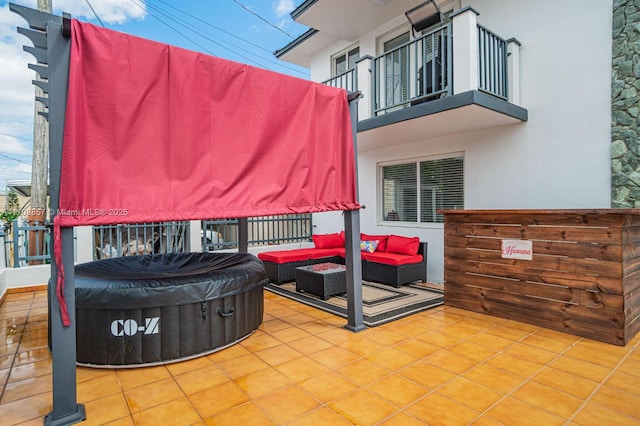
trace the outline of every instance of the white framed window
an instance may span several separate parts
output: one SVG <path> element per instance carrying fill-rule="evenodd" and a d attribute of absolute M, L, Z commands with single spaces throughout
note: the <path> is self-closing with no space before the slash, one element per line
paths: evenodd
<path fill-rule="evenodd" d="M 456 153 L 445 156 L 425 158 L 385 164 L 379 164 L 378 168 L 380 185 L 380 202 L 379 211 L 384 222 L 403 222 L 423 224 L 443 223 L 444 217 L 438 210 L 447 209 L 464 209 L 464 157 L 462 153 Z"/>
<path fill-rule="evenodd" d="M 336 76 L 341 74 L 347 71 L 355 68 L 357 62 L 360 57 L 359 52 L 359 47 L 352 47 L 332 57 L 332 76 Z"/>

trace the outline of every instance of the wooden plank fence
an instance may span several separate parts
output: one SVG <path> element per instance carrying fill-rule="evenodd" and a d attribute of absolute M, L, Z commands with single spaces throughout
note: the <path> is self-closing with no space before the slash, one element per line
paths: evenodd
<path fill-rule="evenodd" d="M 640 209 L 600 209 L 592 210 L 444 210 L 445 286 L 444 300 L 447 305 L 519 321 L 623 346 L 640 331 Z M 513 258 L 502 248 L 504 240 L 517 240 L 531 247 L 531 259 Z"/>

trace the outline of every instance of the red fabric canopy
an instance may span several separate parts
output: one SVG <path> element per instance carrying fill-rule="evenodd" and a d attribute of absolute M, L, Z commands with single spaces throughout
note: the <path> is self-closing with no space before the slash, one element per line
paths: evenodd
<path fill-rule="evenodd" d="M 357 209 L 355 164 L 350 117 L 346 91 L 112 31 L 73 20 L 70 72 L 63 152 L 59 209 L 55 222 L 56 227 L 68 226 L 237 217 Z"/>

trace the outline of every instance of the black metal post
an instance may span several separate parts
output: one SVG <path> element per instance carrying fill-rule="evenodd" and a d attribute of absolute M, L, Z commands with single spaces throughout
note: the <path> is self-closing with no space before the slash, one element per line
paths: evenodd
<path fill-rule="evenodd" d="M 248 218 L 238 218 L 238 251 L 241 253 L 248 253 Z"/>
<path fill-rule="evenodd" d="M 358 332 L 366 329 L 363 320 L 362 272 L 362 264 L 360 246 L 360 227 L 359 210 L 349 210 L 343 212 L 344 216 L 346 259 L 346 263 L 347 275 L 346 279 L 347 299 L 347 318 L 348 322 L 345 328 L 354 332 Z M 357 141 L 357 111 L 358 101 L 362 95 L 359 91 L 348 95 L 350 110 L 354 148 L 354 163 L 356 182 L 356 198 L 359 199 L 358 178 Z"/>

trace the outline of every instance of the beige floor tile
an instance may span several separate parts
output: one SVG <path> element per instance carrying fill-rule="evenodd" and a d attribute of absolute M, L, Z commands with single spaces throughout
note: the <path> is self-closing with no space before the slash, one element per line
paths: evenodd
<path fill-rule="evenodd" d="M 352 424 L 327 407 L 320 407 L 287 424 L 287 426 L 308 426 L 329 425 L 333 426 L 348 425 Z"/>
<path fill-rule="evenodd" d="M 618 370 L 627 374 L 632 375 L 640 379 L 640 361 L 636 361 L 633 359 L 628 358 L 622 362 L 618 368 Z"/>
<path fill-rule="evenodd" d="M 457 354 L 447 349 L 444 349 L 426 358 L 425 361 L 435 366 L 439 367 L 456 374 L 462 374 L 478 364 L 477 362 L 465 356 Z"/>
<path fill-rule="evenodd" d="M 322 374 L 328 370 L 328 368 L 314 360 L 306 357 L 303 357 L 281 365 L 274 367 L 280 372 L 290 379 L 296 382 L 302 381 L 311 377 Z"/>
<path fill-rule="evenodd" d="M 77 388 L 77 399 L 79 403 L 84 403 L 118 393 L 122 392 L 121 384 L 116 375 L 112 373 L 112 374 L 96 377 L 96 378 L 78 383 Z"/>
<path fill-rule="evenodd" d="M 397 408 L 376 395 L 364 390 L 356 390 L 328 404 L 328 406 L 342 417 L 353 424 L 360 424 L 367 425 L 374 424 L 390 416 L 396 412 Z"/>
<path fill-rule="evenodd" d="M 242 346 L 238 344 L 236 344 L 219 351 L 213 353 L 207 356 L 209 359 L 215 363 L 226 361 L 232 359 L 238 358 L 242 356 L 249 355 L 252 353 Z"/>
<path fill-rule="evenodd" d="M 276 425 L 276 423 L 270 418 L 253 402 L 249 402 L 222 412 L 206 420 L 206 425 L 217 426 L 261 426 Z"/>
<path fill-rule="evenodd" d="M 233 382 L 228 382 L 200 391 L 189 396 L 189 400 L 198 412 L 202 418 L 209 418 L 222 412 L 241 405 L 249 401 L 249 396 L 237 385 Z"/>
<path fill-rule="evenodd" d="M 455 337 L 444 334 L 438 331 L 433 330 L 422 334 L 416 337 L 418 340 L 423 341 L 429 344 L 443 348 L 459 343 L 460 339 Z"/>
<path fill-rule="evenodd" d="M 283 344 L 263 350 L 254 352 L 256 356 L 257 356 L 268 364 L 274 366 L 287 362 L 294 360 L 303 356 L 303 354 L 289 346 L 284 344 Z"/>
<path fill-rule="evenodd" d="M 315 336 L 310 336 L 294 341 L 288 342 L 288 345 L 303 354 L 308 354 L 320 351 L 334 346 L 333 344 Z"/>
<path fill-rule="evenodd" d="M 263 350 L 271 347 L 276 346 L 282 343 L 281 341 L 269 335 L 264 334 L 260 335 L 254 334 L 239 343 L 243 347 L 252 352 Z M 283 329 L 286 331 L 287 329 Z"/>
<path fill-rule="evenodd" d="M 185 361 L 168 364 L 166 366 L 171 375 L 175 376 L 203 368 L 212 366 L 213 362 L 207 357 L 205 356 L 192 359 Z"/>
<path fill-rule="evenodd" d="M 378 424 L 380 426 L 421 426 L 425 425 L 425 423 L 410 415 L 404 412 L 398 412 Z"/>
<path fill-rule="evenodd" d="M 42 361 L 46 359 L 50 359 L 51 355 L 48 348 L 42 348 L 24 352 L 17 352 L 13 365 L 18 365 L 27 364 L 35 362 Z"/>
<path fill-rule="evenodd" d="M 332 346 L 332 347 L 309 354 L 308 357 L 330 369 L 334 369 L 360 359 L 360 357 L 349 351 L 340 347 Z"/>
<path fill-rule="evenodd" d="M 488 387 L 503 394 L 508 394 L 524 383 L 527 379 L 510 372 L 504 370 L 487 364 L 481 364 L 467 372 L 462 376 Z"/>
<path fill-rule="evenodd" d="M 562 357 L 556 360 L 555 360 L 549 364 L 550 367 L 564 371 L 599 383 L 603 381 L 610 373 L 610 369 L 588 362 L 569 357 Z"/>
<path fill-rule="evenodd" d="M 585 407 L 573 418 L 573 423 L 583 426 L 601 425 L 612 426 L 628 426 L 640 424 L 637 418 L 629 417 L 622 413 L 608 409 L 596 403 L 587 403 Z"/>
<path fill-rule="evenodd" d="M 541 365 L 545 365 L 558 357 L 558 353 L 542 349 L 526 344 L 518 343 L 506 349 L 504 353 L 511 355 L 515 358 L 535 363 Z"/>
<path fill-rule="evenodd" d="M 532 334 L 533 331 L 514 328 L 503 324 L 499 324 L 486 330 L 486 333 L 492 335 L 507 339 L 514 341 L 519 341 Z"/>
<path fill-rule="evenodd" d="M 40 419 L 52 410 L 52 393 L 43 393 L 34 396 L 21 399 L 12 402 L 0 404 L 0 418 L 3 424 L 10 425 L 17 425 L 31 420 Z M 39 425 L 43 425 L 43 421 L 39 421 Z"/>
<path fill-rule="evenodd" d="M 201 420 L 198 414 L 185 396 L 184 397 L 141 411 L 132 414 L 133 420 L 137 426 L 147 426 L 165 425 L 169 426 L 173 425 L 177 426 L 190 425 L 195 423 Z"/>
<path fill-rule="evenodd" d="M 364 386 L 382 378 L 390 374 L 390 371 L 381 367 L 375 363 L 365 359 L 360 359 L 337 369 L 336 372 L 337 372 L 359 386 Z"/>
<path fill-rule="evenodd" d="M 125 397 L 131 413 L 135 413 L 185 397 L 185 395 L 180 387 L 171 377 L 160 381 L 138 387 L 125 391 Z"/>
<path fill-rule="evenodd" d="M 501 423 L 488 417 L 484 416 L 478 418 L 469 424 L 469 426 L 505 426 Z"/>
<path fill-rule="evenodd" d="M 120 369 L 116 370 L 117 375 L 122 385 L 123 389 L 129 389 L 147 384 L 171 377 L 170 373 L 165 366 L 157 366 L 155 367 L 150 367 L 131 369 Z"/>
<path fill-rule="evenodd" d="M 25 379 L 20 381 L 7 383 L 4 389 L 0 403 L 4 404 L 10 402 L 48 392 L 52 391 L 52 375 L 45 375 L 37 377 Z"/>
<path fill-rule="evenodd" d="M 539 371 L 544 365 L 519 358 L 513 355 L 505 353 L 502 353 L 488 360 L 487 364 L 520 376 L 525 378 L 529 377 Z"/>
<path fill-rule="evenodd" d="M 271 333 L 278 330 L 291 327 L 291 324 L 282 320 L 283 319 L 275 318 L 270 320 L 265 320 L 259 327 L 259 329 L 267 333 Z"/>
<path fill-rule="evenodd" d="M 320 402 L 296 386 L 290 386 L 259 399 L 255 401 L 259 407 L 279 424 L 283 424 L 300 417 L 309 412 L 310 412 L 321 406 Z"/>
<path fill-rule="evenodd" d="M 465 425 L 469 423 L 477 417 L 478 413 L 456 402 L 435 393 L 431 393 L 421 400 L 405 409 L 406 412 L 427 424 L 434 425 Z"/>
<path fill-rule="evenodd" d="M 270 333 L 270 335 L 277 339 L 280 342 L 286 343 L 301 339 L 306 337 L 310 337 L 312 334 L 295 326 L 275 331 Z"/>
<path fill-rule="evenodd" d="M 407 339 L 407 337 L 401 334 L 396 333 L 385 329 L 381 329 L 376 327 L 363 331 L 361 337 L 369 339 L 385 346 L 391 346 L 399 343 Z"/>
<path fill-rule="evenodd" d="M 536 375 L 532 377 L 532 380 L 538 383 L 549 386 L 577 397 L 585 399 L 593 392 L 598 385 L 598 383 L 564 371 L 549 367 L 546 368 Z"/>
<path fill-rule="evenodd" d="M 570 357 L 579 359 L 585 361 L 608 368 L 613 368 L 617 366 L 620 361 L 620 356 L 612 354 L 608 352 L 600 350 L 595 350 L 587 347 L 575 345 L 564 354 Z"/>
<path fill-rule="evenodd" d="M 249 354 L 237 358 L 219 362 L 217 364 L 220 369 L 227 374 L 230 378 L 235 379 L 270 367 L 269 365 L 253 354 Z"/>
<path fill-rule="evenodd" d="M 499 422 L 505 425 L 514 426 L 546 426 L 563 425 L 566 420 L 549 412 L 515 398 L 510 397 L 501 401 L 487 411 L 486 416 Z"/>
<path fill-rule="evenodd" d="M 417 339 L 408 339 L 392 347 L 395 349 L 406 353 L 413 356 L 417 359 L 421 359 L 429 356 L 441 349 L 440 347 L 426 343 Z"/>
<path fill-rule="evenodd" d="M 636 377 L 628 374 L 621 371 L 616 371 L 609 377 L 605 383 L 606 386 L 612 386 L 624 392 L 640 397 L 640 380 Z"/>
<path fill-rule="evenodd" d="M 458 376 L 451 372 L 430 364 L 426 362 L 420 361 L 409 366 L 399 371 L 398 374 L 430 390 L 433 390 L 456 377 Z"/>
<path fill-rule="evenodd" d="M 51 365 L 51 359 L 47 359 L 33 363 L 23 364 L 19 366 L 14 367 L 8 380 L 11 382 L 23 380 L 28 378 L 32 378 L 44 375 L 52 374 Z"/>
<path fill-rule="evenodd" d="M 458 354 L 474 360 L 477 362 L 481 362 L 492 356 L 494 356 L 502 350 L 491 349 L 485 346 L 474 343 L 467 340 L 457 344 L 455 344 L 447 348 L 447 350 Z"/>
<path fill-rule="evenodd" d="M 317 319 L 313 317 L 299 312 L 295 314 L 284 318 L 283 317 L 283 321 L 290 323 L 292 325 L 296 326 L 307 323 L 312 322 L 313 322 Z"/>
<path fill-rule="evenodd" d="M 553 352 L 558 353 L 562 352 L 578 342 L 580 338 L 576 336 L 572 336 L 567 334 L 551 330 L 541 329 L 541 330 L 529 336 L 522 340 L 523 343 L 542 349 Z"/>
<path fill-rule="evenodd" d="M 316 319 L 316 320 L 309 322 L 297 325 L 297 328 L 311 335 L 316 335 L 316 334 L 328 331 L 335 329 L 335 325 L 329 323 L 320 319 Z"/>
<path fill-rule="evenodd" d="M 117 376 L 116 369 L 87 368 L 89 367 L 76 367 L 76 375 L 77 383 L 81 383 L 87 381 L 92 380 L 110 375 Z"/>
<path fill-rule="evenodd" d="M 358 338 L 352 339 L 342 343 L 338 346 L 348 350 L 354 354 L 363 357 L 373 353 L 382 349 L 386 347 L 385 345 L 369 338 L 362 336 Z"/>
<path fill-rule="evenodd" d="M 342 376 L 334 372 L 325 372 L 327 373 L 317 375 L 301 382 L 299 382 L 299 386 L 311 395 L 323 403 L 327 403 L 355 390 L 357 386 Z"/>
<path fill-rule="evenodd" d="M 246 393 L 252 398 L 256 399 L 286 387 L 291 386 L 294 382 L 273 368 L 269 368 L 248 375 L 235 380 L 235 383 Z"/>
<path fill-rule="evenodd" d="M 413 363 L 419 359 L 414 356 L 393 348 L 384 348 L 365 357 L 365 358 L 377 364 L 382 367 L 392 371 L 396 371 L 405 367 Z"/>
<path fill-rule="evenodd" d="M 87 419 L 83 425 L 102 425 L 129 416 L 130 414 L 128 407 L 123 394 L 120 391 L 119 393 L 95 400 L 86 403 L 85 408 Z"/>
<path fill-rule="evenodd" d="M 383 399 L 397 407 L 402 408 L 414 402 L 428 394 L 430 391 L 423 387 L 399 375 L 394 375 L 386 377 L 367 386 L 365 389 L 377 395 Z"/>
<path fill-rule="evenodd" d="M 463 377 L 458 377 L 438 389 L 437 393 L 446 397 L 478 412 L 483 412 L 503 397 L 502 394 L 488 387 Z"/>
<path fill-rule="evenodd" d="M 622 413 L 635 419 L 640 422 L 640 396 L 631 394 L 612 386 L 608 386 L 605 384 L 593 395 L 590 401 L 601 405 L 609 409 Z"/>
<path fill-rule="evenodd" d="M 462 322 L 455 322 L 457 323 L 448 324 L 444 325 L 437 329 L 438 332 L 451 336 L 455 337 L 459 340 L 462 339 L 466 339 L 478 333 L 478 330 L 473 328 L 468 327 Z"/>
<path fill-rule="evenodd" d="M 530 381 L 514 392 L 511 396 L 554 414 L 565 419 L 569 419 L 578 409 L 581 405 L 583 401 L 582 399 L 557 390 L 551 387 L 543 385 L 533 381 Z"/>

